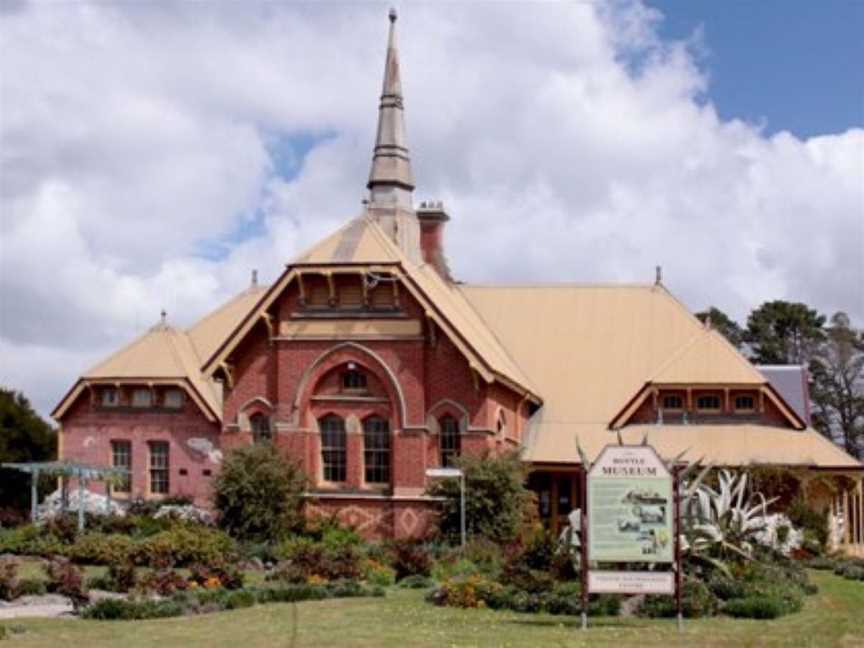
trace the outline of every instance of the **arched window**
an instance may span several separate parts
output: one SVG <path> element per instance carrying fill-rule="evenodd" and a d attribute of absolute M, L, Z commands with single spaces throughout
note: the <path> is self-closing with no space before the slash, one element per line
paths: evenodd
<path fill-rule="evenodd" d="M 250 425 L 253 437 L 254 443 L 268 443 L 272 441 L 272 436 L 269 417 L 268 417 L 261 413 L 257 413 L 250 417 Z"/>
<path fill-rule="evenodd" d="M 503 437 L 506 430 L 506 420 L 505 415 L 503 410 L 499 410 L 498 415 L 496 426 L 496 433 L 498 437 Z"/>
<path fill-rule="evenodd" d="M 390 437 L 388 421 L 380 417 L 373 416 L 366 419 L 363 424 L 364 444 L 365 483 L 390 483 Z"/>
<path fill-rule="evenodd" d="M 333 482 L 344 482 L 346 478 L 346 470 L 347 450 L 345 420 L 335 415 L 328 415 L 319 420 L 319 425 L 321 437 L 323 480 Z"/>
<path fill-rule="evenodd" d="M 439 437 L 439 444 L 441 460 L 441 466 L 446 467 L 454 465 L 454 460 L 460 455 L 461 449 L 461 438 L 459 424 L 456 418 L 448 414 L 442 417 L 439 421 L 440 434 Z"/>

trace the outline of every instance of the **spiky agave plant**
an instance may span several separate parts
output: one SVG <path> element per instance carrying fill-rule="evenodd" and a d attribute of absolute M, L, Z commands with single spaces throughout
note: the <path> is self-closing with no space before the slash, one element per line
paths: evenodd
<path fill-rule="evenodd" d="M 724 560 L 733 557 L 749 560 L 753 558 L 753 549 L 757 534 L 766 527 L 767 507 L 778 499 L 767 499 L 759 492 L 747 494 L 748 476 L 746 472 L 736 473 L 725 469 L 719 472 L 717 490 L 701 483 L 684 505 L 688 549 L 691 554 Z"/>

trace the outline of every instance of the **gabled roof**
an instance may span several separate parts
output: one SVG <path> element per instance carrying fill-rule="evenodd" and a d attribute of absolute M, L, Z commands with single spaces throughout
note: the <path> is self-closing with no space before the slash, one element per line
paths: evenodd
<path fill-rule="evenodd" d="M 765 377 L 734 348 L 723 335 L 714 330 L 706 328 L 699 332 L 650 377 L 650 382 L 657 384 L 667 384 L 684 383 L 761 385 L 766 383 Z"/>
<path fill-rule="evenodd" d="M 608 423 L 619 409 L 644 385 L 649 376 L 702 330 L 702 324 L 688 313 L 661 285 L 597 285 L 560 284 L 554 285 L 498 286 L 460 285 L 458 289 L 475 309 L 535 386 L 545 403 L 537 415 L 543 423 Z"/>
<path fill-rule="evenodd" d="M 507 352 L 483 319 L 475 310 L 456 285 L 444 280 L 430 264 L 412 262 L 371 217 L 364 215 L 353 220 L 290 262 L 285 272 L 231 334 L 205 362 L 204 371 L 211 374 L 249 332 L 256 321 L 272 304 L 296 276 L 307 268 L 336 271 L 345 266 L 359 266 L 374 270 L 384 268 L 402 277 L 407 288 L 424 307 L 428 316 L 434 320 L 468 359 L 471 366 L 488 380 L 497 379 L 529 394 L 534 400 L 539 401 L 538 394 L 529 378 Z"/>
<path fill-rule="evenodd" d="M 397 246 L 391 245 L 378 226 L 368 217 L 361 215 L 351 220 L 334 232 L 289 262 L 289 267 L 340 264 L 398 264 L 402 259 Z"/>
<path fill-rule="evenodd" d="M 188 330 L 179 329 L 162 322 L 154 326 L 127 345 L 85 372 L 52 412 L 54 418 L 60 419 L 88 384 L 111 383 L 138 383 L 175 384 L 185 387 L 210 420 L 220 420 L 222 415 L 222 397 L 221 386 L 211 379 L 206 378 L 201 371 L 202 355 L 211 352 L 264 293 L 265 287 L 252 286 L 200 320 Z"/>

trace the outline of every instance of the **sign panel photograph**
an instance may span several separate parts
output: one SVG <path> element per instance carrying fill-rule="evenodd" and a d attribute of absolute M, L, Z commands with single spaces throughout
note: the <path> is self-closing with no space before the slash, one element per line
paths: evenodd
<path fill-rule="evenodd" d="M 602 562 L 635 562 L 670 563 L 674 562 L 673 521 L 674 516 L 673 483 L 672 476 L 652 447 L 646 446 L 606 446 L 588 473 L 588 501 L 591 520 L 588 531 L 588 560 Z"/>

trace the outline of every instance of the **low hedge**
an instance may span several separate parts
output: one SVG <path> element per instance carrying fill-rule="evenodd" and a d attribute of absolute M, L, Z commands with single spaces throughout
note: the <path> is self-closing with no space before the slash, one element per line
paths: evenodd
<path fill-rule="evenodd" d="M 384 589 L 367 587 L 355 582 L 346 581 L 321 585 L 293 585 L 278 587 L 255 587 L 238 590 L 214 590 L 186 591 L 164 600 L 136 600 L 104 599 L 90 605 L 82 613 L 82 618 L 104 620 L 136 620 L 178 616 L 250 607 L 254 605 L 278 602 L 295 602 L 307 600 L 321 600 L 329 598 L 368 597 L 384 596 Z"/>
<path fill-rule="evenodd" d="M 701 581 L 688 579 L 683 582 L 682 599 L 682 613 L 685 618 L 697 618 L 714 616 L 719 608 L 719 599 L 706 584 Z M 639 616 L 655 618 L 668 618 L 677 616 L 677 606 L 675 597 L 671 596 L 647 595 L 636 612 Z"/>
<path fill-rule="evenodd" d="M 427 601 L 441 606 L 471 608 L 481 607 L 512 610 L 518 612 L 578 615 L 582 613 L 581 600 L 581 591 L 579 583 L 559 583 L 546 592 L 527 591 L 512 585 L 506 586 L 476 575 L 445 580 L 439 587 L 429 592 Z M 611 595 L 591 595 L 589 599 L 588 616 L 617 616 L 620 610 L 621 601 L 620 597 Z"/>
<path fill-rule="evenodd" d="M 725 614 L 737 618 L 766 619 L 773 619 L 781 617 L 789 612 L 787 604 L 782 598 L 762 595 L 756 595 L 744 598 L 736 599 L 727 602 L 723 610 Z"/>

